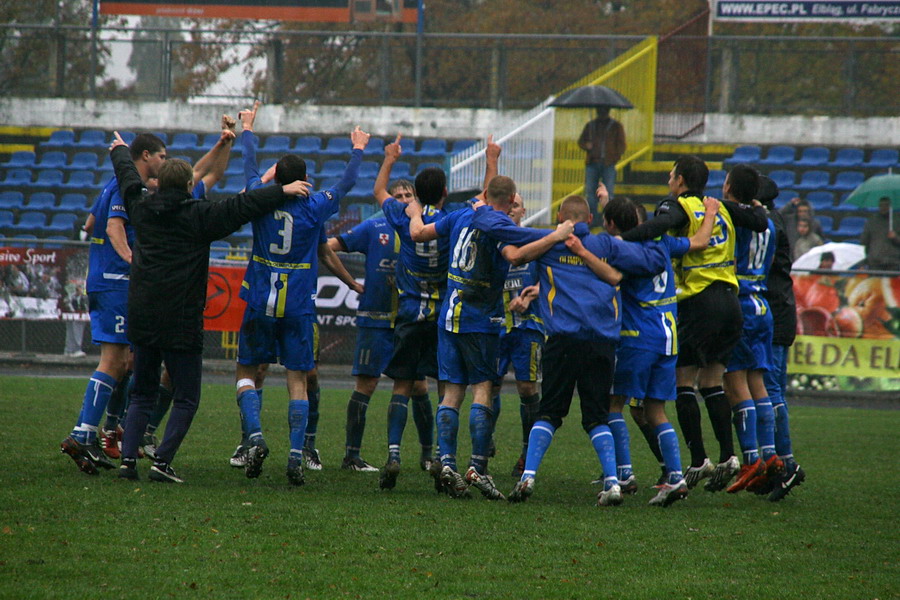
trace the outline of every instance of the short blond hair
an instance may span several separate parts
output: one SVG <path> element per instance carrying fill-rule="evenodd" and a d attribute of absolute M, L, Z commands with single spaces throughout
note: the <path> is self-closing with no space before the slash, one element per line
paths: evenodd
<path fill-rule="evenodd" d="M 186 190 L 188 186 L 193 180 L 193 168 L 189 163 L 181 159 L 174 158 L 164 161 L 159 170 L 158 177 L 158 187 L 160 191 L 170 189 Z"/>
<path fill-rule="evenodd" d="M 588 222 L 591 215 L 591 211 L 587 201 L 583 196 L 577 195 L 573 195 L 565 198 L 561 203 L 558 214 L 558 218 L 561 223 L 567 220 L 575 222 Z"/>

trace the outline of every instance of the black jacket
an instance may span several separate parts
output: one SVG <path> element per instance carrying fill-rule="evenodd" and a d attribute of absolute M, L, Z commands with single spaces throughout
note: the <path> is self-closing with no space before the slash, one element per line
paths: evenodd
<path fill-rule="evenodd" d="M 769 210 L 769 217 L 773 222 L 776 232 L 774 257 L 767 280 L 767 291 L 764 295 L 770 306 L 774 322 L 774 330 L 773 343 L 778 345 L 789 346 L 793 344 L 796 335 L 797 321 L 796 306 L 791 275 L 792 260 L 791 255 L 791 248 L 785 228 L 785 222 L 779 211 Z"/>
<path fill-rule="evenodd" d="M 119 189 L 135 233 L 128 299 L 128 338 L 132 343 L 175 352 L 201 353 L 203 345 L 203 313 L 206 301 L 210 242 L 230 235 L 246 223 L 272 211 L 287 199 L 280 186 L 265 187 L 218 202 L 194 199 L 187 191 L 166 190 L 159 193 L 151 193 L 146 189 L 126 147 L 120 145 L 111 152 Z"/>

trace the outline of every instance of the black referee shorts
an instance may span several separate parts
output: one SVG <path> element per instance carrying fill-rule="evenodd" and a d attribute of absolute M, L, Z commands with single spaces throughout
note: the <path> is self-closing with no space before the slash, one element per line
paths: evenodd
<path fill-rule="evenodd" d="M 678 367 L 691 366 L 704 367 L 712 363 L 728 364 L 732 350 L 741 338 L 743 322 L 743 317 L 737 293 L 731 285 L 721 281 L 716 281 L 698 294 L 678 303 L 677 333 L 678 337 Z"/>
<path fill-rule="evenodd" d="M 437 351 L 437 321 L 415 321 L 413 322 L 397 322 L 394 331 L 394 347 L 393 354 L 384 374 L 395 380 L 420 380 L 426 377 L 438 378 Z"/>

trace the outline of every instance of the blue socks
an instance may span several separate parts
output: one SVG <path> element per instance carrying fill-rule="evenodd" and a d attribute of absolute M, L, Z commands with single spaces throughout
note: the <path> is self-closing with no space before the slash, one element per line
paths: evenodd
<path fill-rule="evenodd" d="M 793 460 L 792 444 L 790 435 L 788 406 L 782 397 L 772 398 L 775 429 L 775 444 L 777 455 L 787 463 Z"/>
<path fill-rule="evenodd" d="M 537 420 L 532 428 L 529 437 L 525 466 L 522 477 L 523 481 L 526 477 L 534 477 L 546 452 L 551 444 L 555 431 L 555 427 L 547 421 L 543 420 Z M 613 469 L 615 468 L 614 459 L 613 457 Z"/>
<path fill-rule="evenodd" d="M 71 435 L 78 443 L 89 444 L 96 440 L 98 427 L 117 382 L 112 376 L 95 370 L 88 383 L 84 395 L 82 408 L 76 427 L 72 430 Z"/>
<path fill-rule="evenodd" d="M 456 458 L 457 442 L 457 438 L 459 426 L 459 415 L 458 410 L 444 405 L 440 405 L 437 410 L 436 417 L 437 426 L 438 446 L 442 465 L 449 466 L 455 471 L 457 470 Z"/>
<path fill-rule="evenodd" d="M 732 407 L 733 421 L 743 456 L 743 464 L 754 464 L 759 458 L 757 447 L 757 420 L 755 404 L 751 398 L 740 402 Z"/>
<path fill-rule="evenodd" d="M 288 421 L 290 432 L 289 436 L 291 446 L 290 455 L 299 459 L 301 456 L 307 427 L 309 411 L 309 402 L 306 400 L 293 399 L 289 401 L 288 410 Z"/>
<path fill-rule="evenodd" d="M 617 472 L 616 467 L 616 454 L 615 445 L 612 433 L 608 425 L 597 425 L 588 432 L 589 437 L 597 455 L 602 467 L 604 475 L 604 489 L 608 489 L 619 482 L 616 475 L 611 475 Z"/>
<path fill-rule="evenodd" d="M 389 454 L 388 461 L 400 461 L 400 447 L 404 429 L 406 425 L 408 414 L 408 406 L 409 398 L 406 396 L 394 394 L 391 399 L 388 410 L 388 429 L 387 434 Z"/>
<path fill-rule="evenodd" d="M 493 411 L 487 406 L 473 403 L 470 409 L 469 424 L 472 446 L 471 464 L 479 474 L 485 474 L 488 460 L 488 453 L 495 422 Z"/>
<path fill-rule="evenodd" d="M 251 436 L 261 433 L 260 410 L 261 405 L 258 393 L 254 388 L 243 392 L 238 397 L 238 403 L 241 409 L 242 421 L 245 436 L 248 440 Z"/>
<path fill-rule="evenodd" d="M 622 481 L 626 480 L 633 475 L 630 454 L 630 435 L 625 421 L 621 412 L 610 412 L 608 416 L 608 425 L 613 436 L 615 448 L 617 469 L 616 468 L 617 478 Z"/>
<path fill-rule="evenodd" d="M 669 483 L 676 483 L 683 478 L 678 439 L 675 431 L 670 423 L 663 423 L 655 428 L 655 433 L 663 459 L 666 471 L 669 475 Z"/>
<path fill-rule="evenodd" d="M 775 418 L 772 404 L 769 398 L 764 398 L 759 400 L 754 400 L 755 404 L 757 416 L 757 433 L 759 449 L 762 460 L 765 461 L 776 455 L 775 442 Z"/>

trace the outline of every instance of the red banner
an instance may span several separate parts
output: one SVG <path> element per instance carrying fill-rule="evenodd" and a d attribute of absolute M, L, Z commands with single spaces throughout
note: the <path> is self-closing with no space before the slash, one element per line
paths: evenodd
<path fill-rule="evenodd" d="M 206 307 L 204 313 L 204 321 L 205 329 L 211 331 L 239 331 L 246 303 L 239 296 L 240 291 L 245 271 L 245 266 L 235 267 L 210 265 L 207 289 Z"/>

